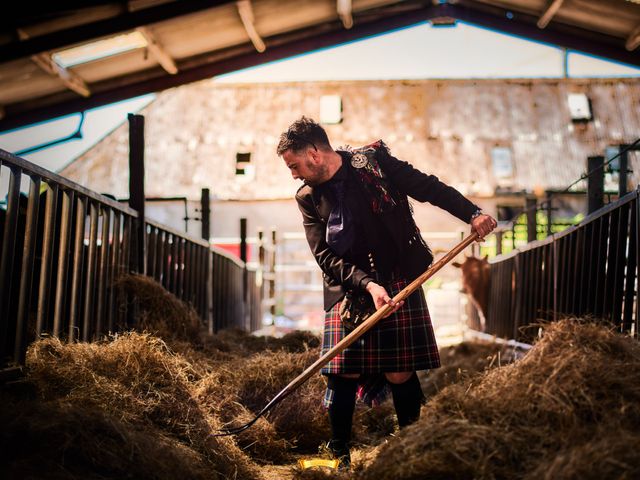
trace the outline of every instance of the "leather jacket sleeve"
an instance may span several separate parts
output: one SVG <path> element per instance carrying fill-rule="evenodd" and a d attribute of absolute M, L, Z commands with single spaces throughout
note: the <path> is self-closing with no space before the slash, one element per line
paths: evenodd
<path fill-rule="evenodd" d="M 445 210 L 466 223 L 470 223 L 471 216 L 479 207 L 467 199 L 456 189 L 443 183 L 434 175 L 428 175 L 418 170 L 406 161 L 402 161 L 392 156 L 381 141 L 382 146 L 376 156 L 380 166 L 391 182 L 401 192 L 421 202 L 428 202 Z"/>
<path fill-rule="evenodd" d="M 310 195 L 299 194 L 295 197 L 303 218 L 303 225 L 311 251 L 322 271 L 334 282 L 340 284 L 345 290 L 358 289 L 364 289 L 369 282 L 374 280 L 355 265 L 346 261 L 332 251 L 326 242 L 326 224 L 318 214 Z"/>

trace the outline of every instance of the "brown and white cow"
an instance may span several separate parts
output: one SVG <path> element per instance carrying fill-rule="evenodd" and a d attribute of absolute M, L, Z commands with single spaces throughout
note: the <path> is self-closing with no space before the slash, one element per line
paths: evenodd
<path fill-rule="evenodd" d="M 454 267 L 461 268 L 463 289 L 469 296 L 472 302 L 481 313 L 481 330 L 483 328 L 489 313 L 489 296 L 491 284 L 490 269 L 487 255 L 482 258 L 472 257 L 466 257 L 464 263 L 455 262 L 451 263 Z"/>

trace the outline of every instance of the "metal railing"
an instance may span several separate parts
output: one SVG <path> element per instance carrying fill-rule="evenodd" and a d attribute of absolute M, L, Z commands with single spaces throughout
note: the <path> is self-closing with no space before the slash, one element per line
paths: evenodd
<path fill-rule="evenodd" d="M 256 273 L 239 260 L 207 243 L 150 220 L 145 220 L 146 246 L 145 266 L 136 258 L 139 216 L 135 210 L 0 149 L 1 179 L 8 179 L 6 203 L 0 210 L 0 369 L 9 364 L 23 365 L 27 344 L 43 335 L 52 335 L 68 341 L 91 341 L 108 333 L 133 327 L 135 320 L 128 302 L 115 281 L 123 273 L 147 273 L 179 298 L 193 305 L 210 332 L 232 326 L 253 330 L 259 328 L 261 321 L 261 290 L 256 284 Z"/>
<path fill-rule="evenodd" d="M 620 332 L 638 334 L 638 241 L 640 188 L 630 193 L 589 215 L 577 225 L 506 254 L 495 257 L 490 262 L 491 275 L 490 304 L 484 331 L 501 337 L 530 340 L 536 332 L 526 328 L 540 320 L 555 320 L 564 316 L 591 316 L 616 326 Z"/>

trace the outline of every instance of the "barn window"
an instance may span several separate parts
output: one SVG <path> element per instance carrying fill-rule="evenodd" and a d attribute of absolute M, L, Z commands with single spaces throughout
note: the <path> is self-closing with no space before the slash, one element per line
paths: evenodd
<path fill-rule="evenodd" d="M 251 152 L 240 152 L 236 154 L 236 176 L 253 177 L 254 171 L 254 167 L 251 163 Z"/>
<path fill-rule="evenodd" d="M 571 119 L 576 122 L 588 121 L 592 119 L 592 114 L 590 101 L 586 94 L 582 93 L 570 93 L 568 96 L 568 102 Z"/>
<path fill-rule="evenodd" d="M 514 169 L 511 149 L 507 147 L 494 147 L 491 151 L 492 167 L 494 176 L 500 186 L 510 186 L 512 183 L 514 175 Z"/>
<path fill-rule="evenodd" d="M 323 124 L 339 124 L 342 120 L 342 106 L 341 97 L 338 95 L 323 95 L 320 99 L 320 122 Z"/>

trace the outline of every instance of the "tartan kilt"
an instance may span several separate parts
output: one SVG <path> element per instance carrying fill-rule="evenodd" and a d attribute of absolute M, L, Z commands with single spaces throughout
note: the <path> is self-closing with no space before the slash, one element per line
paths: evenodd
<path fill-rule="evenodd" d="M 420 288 L 405 300 L 404 306 L 389 317 L 382 319 L 370 330 L 341 353 L 335 357 L 321 370 L 321 374 L 356 373 L 406 372 L 436 368 L 440 367 L 440 358 L 426 301 L 423 290 Z M 348 334 L 342 324 L 338 313 L 341 302 L 337 302 L 325 315 L 322 349 L 322 355 L 333 347 Z M 409 283 L 400 278 L 384 286 L 392 298 Z"/>

